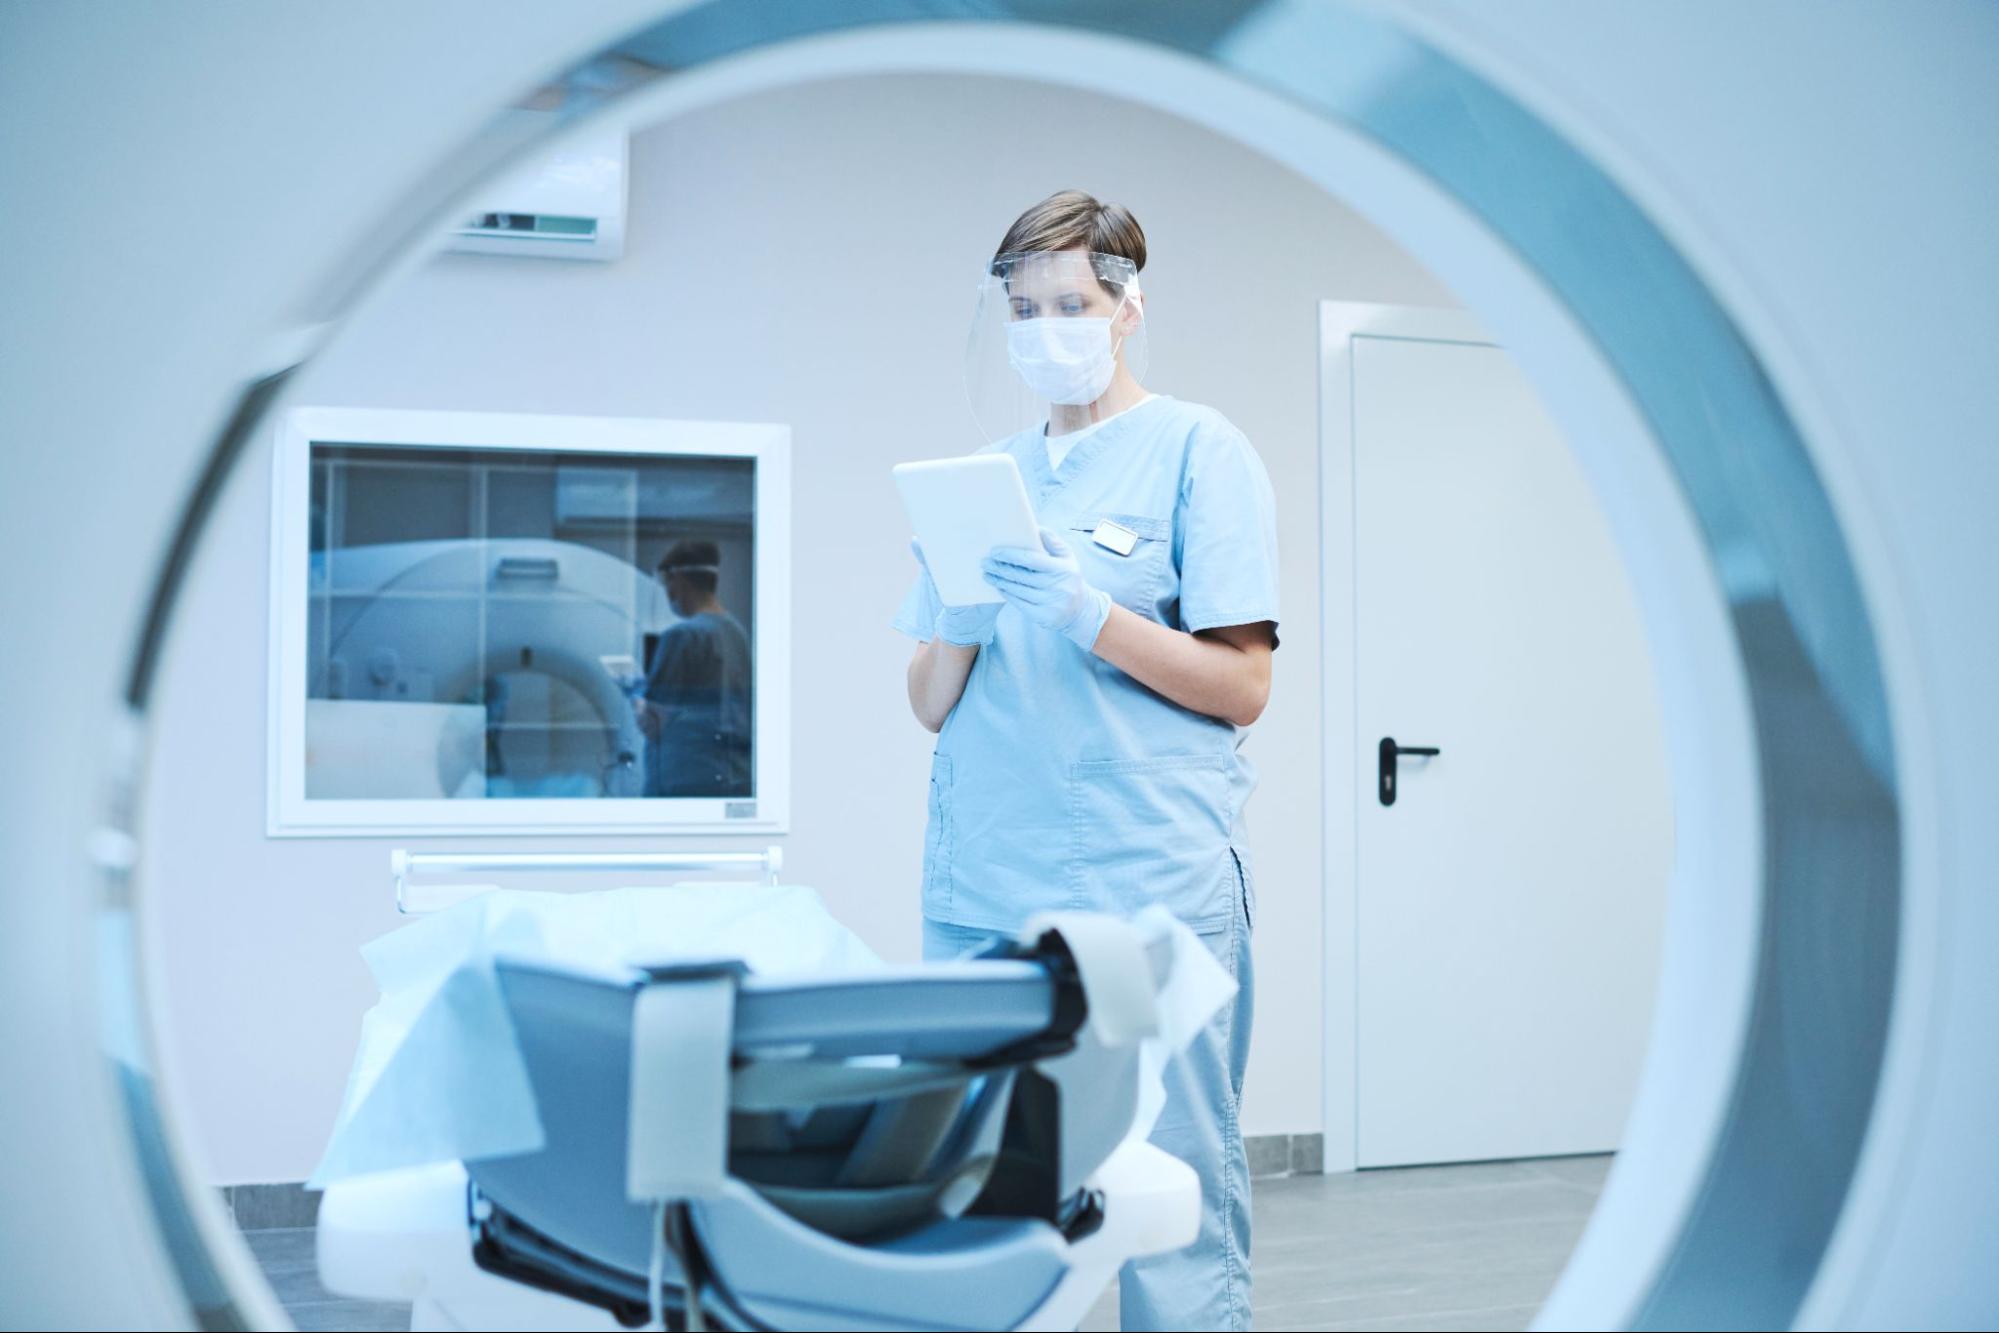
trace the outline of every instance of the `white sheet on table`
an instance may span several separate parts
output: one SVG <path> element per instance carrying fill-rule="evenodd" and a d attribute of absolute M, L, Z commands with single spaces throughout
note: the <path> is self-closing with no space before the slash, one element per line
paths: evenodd
<path fill-rule="evenodd" d="M 362 948 L 382 995 L 363 1020 L 359 1047 L 333 1135 L 308 1186 L 318 1189 L 339 1180 L 383 1170 L 535 1151 L 545 1141 L 528 1077 L 492 966 L 498 954 L 591 969 L 721 957 L 739 958 L 758 973 L 865 971 L 882 965 L 876 955 L 826 911 L 815 890 L 799 886 L 746 885 L 738 882 L 571 893 L 494 891 L 410 923 Z"/>

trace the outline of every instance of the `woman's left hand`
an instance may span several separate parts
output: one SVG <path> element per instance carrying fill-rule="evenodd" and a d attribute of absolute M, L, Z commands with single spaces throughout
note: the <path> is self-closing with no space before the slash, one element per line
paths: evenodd
<path fill-rule="evenodd" d="M 1045 528 L 1041 530 L 1042 550 L 1001 546 L 990 551 L 983 564 L 984 578 L 1031 622 L 1063 635 L 1087 652 L 1092 649 L 1110 613 L 1110 595 L 1091 586 L 1084 577 L 1078 559 L 1064 541 Z"/>

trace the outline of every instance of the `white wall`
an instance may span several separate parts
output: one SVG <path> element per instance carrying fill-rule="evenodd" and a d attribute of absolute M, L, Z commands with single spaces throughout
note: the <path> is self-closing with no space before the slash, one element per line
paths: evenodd
<path fill-rule="evenodd" d="M 628 256 L 613 266 L 443 255 L 377 304 L 302 379 L 296 403 L 784 421 L 794 428 L 794 832 L 788 840 L 788 877 L 820 888 L 836 913 L 887 956 L 914 957 L 928 736 L 908 715 L 901 685 L 909 645 L 886 625 L 911 573 L 903 522 L 885 473 L 893 461 L 962 452 L 979 442 L 962 398 L 961 353 L 978 268 L 1021 206 L 1071 184 L 1130 205 L 1148 230 L 1154 388 L 1220 407 L 1256 442 L 1277 484 L 1287 614 L 1271 706 L 1249 744 L 1264 780 L 1249 812 L 1260 872 L 1257 1029 L 1244 1117 L 1248 1133 L 1317 1131 L 1320 1067 L 1316 304 L 1321 298 L 1451 304 L 1448 293 L 1384 237 L 1314 187 L 1205 131 L 1116 101 L 1021 82 L 904 77 L 793 88 L 700 112 L 635 137 Z M 264 821 L 268 463 L 261 457 L 234 481 L 203 552 L 160 700 L 150 849 L 161 903 L 151 926 L 165 990 L 172 1070 L 212 1179 L 226 1183 L 303 1179 L 332 1124 L 361 1012 L 374 997 L 356 947 L 394 925 L 383 839 L 266 839 Z"/>

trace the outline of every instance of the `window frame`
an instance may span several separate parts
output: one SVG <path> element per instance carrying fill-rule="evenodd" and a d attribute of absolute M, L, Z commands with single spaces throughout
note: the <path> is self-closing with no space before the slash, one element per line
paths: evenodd
<path fill-rule="evenodd" d="M 300 406 L 281 413 L 273 432 L 268 678 L 267 834 L 274 837 L 424 834 L 515 835 L 580 834 L 781 834 L 789 832 L 791 760 L 790 668 L 790 428 L 779 424 L 533 414 Z M 377 447 L 735 459 L 754 461 L 753 768 L 756 778 L 753 797 L 526 797 L 485 799 L 308 799 L 305 794 L 305 729 L 308 652 L 312 446 L 316 443 Z"/>

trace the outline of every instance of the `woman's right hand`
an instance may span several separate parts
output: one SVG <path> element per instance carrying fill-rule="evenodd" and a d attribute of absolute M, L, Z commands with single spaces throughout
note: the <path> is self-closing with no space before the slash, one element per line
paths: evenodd
<path fill-rule="evenodd" d="M 991 642 L 1002 603 L 977 604 L 966 606 L 945 606 L 938 600 L 939 609 L 935 625 L 937 637 L 958 646 L 981 647 Z M 919 542 L 912 537 L 911 548 L 930 583 L 932 598 L 939 596 Z"/>

